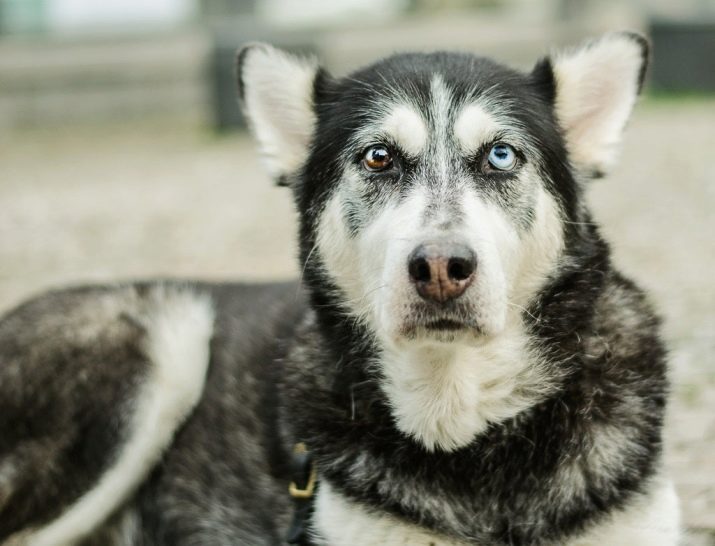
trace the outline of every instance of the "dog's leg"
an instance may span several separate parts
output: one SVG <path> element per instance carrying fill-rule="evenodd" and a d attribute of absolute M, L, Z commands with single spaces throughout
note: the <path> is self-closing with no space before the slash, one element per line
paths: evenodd
<path fill-rule="evenodd" d="M 2 446 L 0 458 L 0 520 L 12 534 L 3 545 L 46 546 L 75 544 L 104 523 L 134 492 L 161 457 L 177 429 L 201 397 L 209 356 L 209 341 L 212 331 L 212 308 L 206 300 L 187 291 L 156 287 L 139 292 L 125 290 L 75 298 L 68 302 L 41 305 L 8 317 L 0 326 L 0 396 L 13 387 L 24 394 L 15 397 L 11 413 L 1 427 L 16 438 L 15 445 Z M 37 339 L 21 329 L 32 329 L 36 320 Z M 13 335 L 25 340 L 13 347 Z M 92 470 L 92 455 L 101 460 Z M 45 373 L 53 365 L 57 373 Z M 53 341 L 39 339 L 44 334 Z"/>

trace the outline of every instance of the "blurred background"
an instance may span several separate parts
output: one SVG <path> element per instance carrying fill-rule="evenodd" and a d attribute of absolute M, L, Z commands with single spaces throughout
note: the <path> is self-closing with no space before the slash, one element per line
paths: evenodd
<path fill-rule="evenodd" d="M 273 187 L 260 166 L 252 141 L 246 136 L 235 98 L 234 53 L 243 42 L 260 39 L 296 51 L 317 55 L 336 75 L 397 50 L 460 49 L 496 57 L 518 68 L 527 68 L 553 47 L 573 44 L 608 30 L 632 29 L 648 34 L 655 50 L 647 88 L 627 131 L 619 164 L 609 178 L 594 183 L 588 196 L 622 269 L 647 288 L 663 315 L 673 366 L 673 403 L 667 430 L 667 463 L 676 479 L 692 544 L 715 544 L 715 153 L 715 0 L 340 0 L 0 0 L 0 311 L 49 286 L 163 276 L 221 279 L 279 279 L 297 275 L 294 238 L 295 219 L 287 190 Z"/>

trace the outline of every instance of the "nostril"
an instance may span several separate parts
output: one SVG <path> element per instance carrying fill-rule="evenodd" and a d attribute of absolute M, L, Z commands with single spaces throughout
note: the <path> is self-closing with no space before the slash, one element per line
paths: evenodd
<path fill-rule="evenodd" d="M 463 281 L 469 279 L 474 272 L 476 265 L 476 260 L 472 257 L 468 258 L 458 257 L 453 257 L 449 259 L 447 270 L 448 277 L 452 280 L 457 281 Z"/>
<path fill-rule="evenodd" d="M 431 279 L 431 275 L 429 263 L 425 257 L 418 256 L 409 261 L 409 273 L 411 278 L 416 282 L 429 282 Z"/>

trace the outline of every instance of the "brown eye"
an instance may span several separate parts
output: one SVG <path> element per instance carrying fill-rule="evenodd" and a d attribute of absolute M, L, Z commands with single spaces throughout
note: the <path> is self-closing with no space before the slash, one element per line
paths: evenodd
<path fill-rule="evenodd" d="M 382 171 L 390 167 L 394 161 L 389 150 L 384 146 L 374 146 L 367 149 L 362 162 L 364 166 L 368 171 L 377 172 Z"/>

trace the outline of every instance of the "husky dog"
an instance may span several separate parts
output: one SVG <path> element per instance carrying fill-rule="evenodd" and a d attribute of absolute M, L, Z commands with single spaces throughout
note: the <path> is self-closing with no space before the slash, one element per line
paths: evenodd
<path fill-rule="evenodd" d="M 293 543 L 339 546 L 380 545 L 674 545 L 679 535 L 678 501 L 663 467 L 661 434 L 668 388 L 659 322 L 640 290 L 615 270 L 583 198 L 588 180 L 607 171 L 641 86 L 648 56 L 646 41 L 622 32 L 544 59 L 526 74 L 466 53 L 397 54 L 343 78 L 333 78 L 315 64 L 260 43 L 244 47 L 238 55 L 239 93 L 272 177 L 292 190 L 298 212 L 302 284 L 222 285 L 172 281 L 78 288 L 50 293 L 17 307 L 0 322 L 0 543 L 6 545 L 283 545 L 294 511 L 288 491 L 295 444 L 304 444 L 312 457 L 309 483 L 291 490 L 307 504 L 298 505 Z"/>

